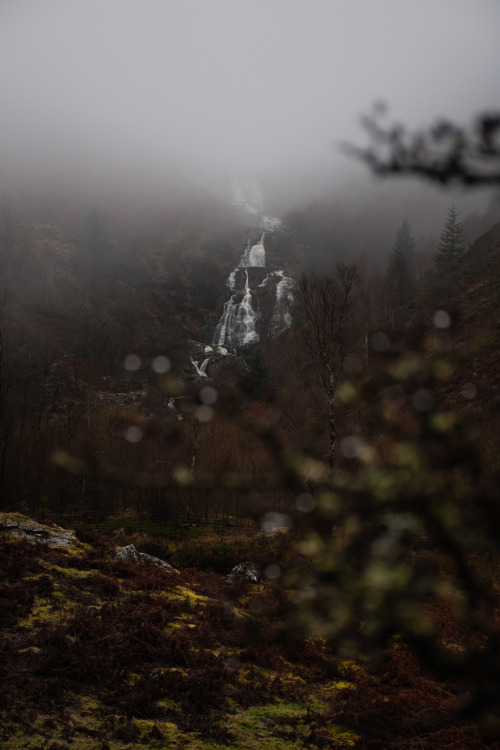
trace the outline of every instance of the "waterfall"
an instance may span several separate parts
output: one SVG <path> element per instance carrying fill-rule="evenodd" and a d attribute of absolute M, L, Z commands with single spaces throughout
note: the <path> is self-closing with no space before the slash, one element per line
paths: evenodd
<path fill-rule="evenodd" d="M 271 335 L 276 336 L 284 330 L 290 327 L 292 323 L 291 306 L 293 302 L 293 289 L 294 283 L 292 279 L 284 276 L 284 271 L 279 271 L 275 274 L 282 277 L 277 285 L 275 292 L 276 298 L 271 320 Z"/>
<path fill-rule="evenodd" d="M 261 334 L 274 337 L 286 330 L 292 324 L 293 280 L 284 275 L 284 271 L 268 270 L 266 266 L 266 252 L 264 244 L 265 231 L 258 242 L 253 245 L 248 242 L 240 258 L 237 266 L 229 275 L 226 282 L 229 292 L 229 299 L 225 302 L 222 313 L 214 332 L 211 345 L 202 344 L 194 341 L 190 342 L 191 362 L 198 376 L 204 378 L 212 378 L 223 363 L 242 356 L 241 348 L 259 342 Z M 241 187 L 235 180 L 233 190 L 236 198 Z"/>
<path fill-rule="evenodd" d="M 224 305 L 223 313 L 216 328 L 213 339 L 213 345 L 219 347 L 229 347 L 233 348 L 258 341 L 259 339 L 256 329 L 256 324 L 259 318 L 259 311 L 254 308 L 249 282 L 248 267 L 265 267 L 264 233 L 258 244 L 252 246 L 248 244 L 240 260 L 239 265 L 230 275 L 226 283 L 232 292 L 231 297 Z M 243 291 L 237 289 L 236 275 L 244 270 L 245 276 L 245 283 Z"/>
<path fill-rule="evenodd" d="M 240 261 L 239 267 L 265 267 L 266 264 L 265 259 L 265 248 L 263 243 L 265 234 L 263 234 L 259 243 L 251 247 L 249 242 Z"/>
<path fill-rule="evenodd" d="M 209 358 L 205 358 L 200 365 L 191 357 L 191 362 L 196 371 L 196 373 L 200 376 L 205 378 L 208 377 L 206 371 L 205 372 L 208 362 L 209 362 Z"/>

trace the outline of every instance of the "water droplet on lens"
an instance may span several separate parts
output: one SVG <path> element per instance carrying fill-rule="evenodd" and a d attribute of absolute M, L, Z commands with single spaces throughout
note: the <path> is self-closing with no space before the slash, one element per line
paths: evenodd
<path fill-rule="evenodd" d="M 196 408 L 195 413 L 196 419 L 200 422 L 208 422 L 212 419 L 214 414 L 213 409 L 207 405 L 203 405 Z"/>
<path fill-rule="evenodd" d="M 135 425 L 130 425 L 126 430 L 124 434 L 126 440 L 132 443 L 138 443 L 142 439 L 144 432 L 139 426 Z"/>
<path fill-rule="evenodd" d="M 313 495 L 309 493 L 303 493 L 296 497 L 295 503 L 296 507 L 300 512 L 305 513 L 312 511 L 316 505 L 316 501 Z"/>
<path fill-rule="evenodd" d="M 291 520 L 288 515 L 276 512 L 270 512 L 265 515 L 262 524 L 262 528 L 265 533 L 273 534 L 288 530 L 291 526 Z"/>
<path fill-rule="evenodd" d="M 451 317 L 447 311 L 443 310 L 437 310 L 434 315 L 433 320 L 434 326 L 438 328 L 443 329 L 448 328 L 451 324 Z"/>
<path fill-rule="evenodd" d="M 126 370 L 131 372 L 136 371 L 141 367 L 141 359 L 138 355 L 134 354 L 130 354 L 125 357 L 123 365 Z"/>
<path fill-rule="evenodd" d="M 210 386 L 206 386 L 201 389 L 199 393 L 199 397 L 202 402 L 207 405 L 212 405 L 217 402 L 218 396 L 218 392 L 214 387 Z"/>
<path fill-rule="evenodd" d="M 404 390 L 401 385 L 395 385 L 387 388 L 383 391 L 383 399 L 387 406 L 394 409 L 400 409 L 404 404 L 406 399 L 406 395 Z"/>
<path fill-rule="evenodd" d="M 463 385 L 461 390 L 461 394 L 465 399 L 470 400 L 474 399 L 477 393 L 476 386 L 472 383 L 468 382 Z"/>
<path fill-rule="evenodd" d="M 153 359 L 152 364 L 152 368 L 155 373 L 160 374 L 165 374 L 170 371 L 171 367 L 171 361 L 167 356 L 159 355 Z"/>
<path fill-rule="evenodd" d="M 360 454 L 363 447 L 363 444 L 359 437 L 353 436 L 349 436 L 341 440 L 340 447 L 341 451 L 345 458 L 350 459 L 357 458 Z"/>
<path fill-rule="evenodd" d="M 281 569 L 278 565 L 274 564 L 269 564 L 266 568 L 264 572 L 266 577 L 270 580 L 277 580 L 281 575 Z"/>

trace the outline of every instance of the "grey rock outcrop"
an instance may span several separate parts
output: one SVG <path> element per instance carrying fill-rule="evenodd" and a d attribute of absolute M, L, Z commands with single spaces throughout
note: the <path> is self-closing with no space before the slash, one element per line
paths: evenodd
<path fill-rule="evenodd" d="M 8 532 L 14 536 L 26 540 L 45 544 L 51 547 L 74 547 L 83 548 L 84 545 L 77 539 L 73 531 L 66 530 L 55 525 L 47 525 L 41 524 L 27 517 L 17 514 L 1 514 L 0 519 L 1 526 Z"/>
<path fill-rule="evenodd" d="M 260 580 L 257 568 L 255 564 L 249 561 L 245 561 L 235 566 L 226 577 L 226 582 L 233 584 L 242 582 L 258 584 Z"/>
<path fill-rule="evenodd" d="M 122 548 L 115 556 L 115 560 L 126 562 L 136 566 L 140 565 L 144 562 L 152 563 L 169 571 L 175 572 L 175 569 L 167 562 L 156 557 L 143 553 L 138 552 L 134 545 L 130 544 Z"/>

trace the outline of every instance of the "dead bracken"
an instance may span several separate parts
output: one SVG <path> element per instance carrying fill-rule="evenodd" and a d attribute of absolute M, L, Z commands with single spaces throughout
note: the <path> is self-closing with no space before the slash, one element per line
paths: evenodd
<path fill-rule="evenodd" d="M 425 733 L 427 748 L 496 746 L 497 734 L 478 722 L 458 720 L 454 712 L 456 696 L 463 686 L 444 683 L 424 672 L 401 640 L 391 644 L 384 666 L 375 672 L 365 662 L 338 660 L 322 640 L 303 636 L 290 626 L 293 607 L 283 585 L 274 581 L 229 584 L 222 575 L 187 569 L 174 573 L 153 564 L 133 565 L 113 558 L 115 550 L 111 541 L 82 530 L 72 551 L 15 536 L 6 514 L 0 529 L 0 559 L 2 574 L 0 618 L 0 673 L 4 697 L 0 715 L 0 737 L 5 750 L 22 747 L 106 747 L 112 750 L 139 745 L 145 748 L 183 747 L 192 750 L 207 748 L 350 748 L 418 748 Z M 437 615 L 449 646 L 458 649 L 470 636 L 452 629 L 444 608 Z M 16 523 L 29 523 L 18 516 Z"/>

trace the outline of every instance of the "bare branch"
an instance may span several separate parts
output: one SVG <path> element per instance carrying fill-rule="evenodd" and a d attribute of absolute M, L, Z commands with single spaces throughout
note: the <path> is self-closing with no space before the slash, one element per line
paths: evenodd
<path fill-rule="evenodd" d="M 376 110 L 372 115 L 363 117 L 362 125 L 369 137 L 370 145 L 364 148 L 345 143 L 344 151 L 365 162 L 376 175 L 416 175 L 444 184 L 454 182 L 469 186 L 500 185 L 500 113 L 494 112 L 480 114 L 469 129 L 446 120 L 440 120 L 425 130 L 410 133 L 401 125 L 384 126 L 380 124 L 381 112 Z"/>

